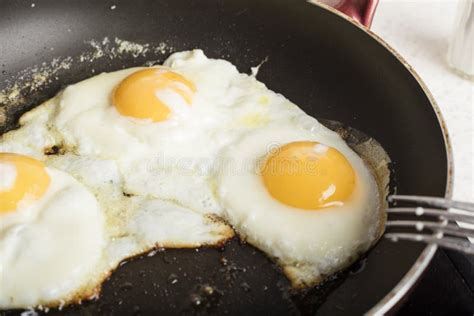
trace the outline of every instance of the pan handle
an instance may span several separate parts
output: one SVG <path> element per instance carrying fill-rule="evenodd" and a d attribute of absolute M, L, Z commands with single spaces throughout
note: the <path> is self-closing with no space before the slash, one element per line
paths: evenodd
<path fill-rule="evenodd" d="M 317 0 L 328 5 L 334 8 L 350 17 L 359 22 L 368 28 L 370 28 L 376 8 L 378 4 L 379 0 Z"/>

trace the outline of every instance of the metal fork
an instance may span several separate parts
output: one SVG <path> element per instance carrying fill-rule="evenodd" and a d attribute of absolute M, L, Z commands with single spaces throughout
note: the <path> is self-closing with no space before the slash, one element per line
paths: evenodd
<path fill-rule="evenodd" d="M 469 254 L 474 254 L 474 244 L 470 242 L 467 238 L 471 237 L 474 238 L 474 228 L 469 228 L 459 227 L 456 223 L 457 221 L 472 224 L 474 224 L 474 203 L 462 202 L 441 198 L 434 197 L 416 196 L 393 195 L 388 198 L 389 202 L 407 202 L 416 204 L 416 207 L 392 207 L 388 209 L 389 215 L 393 214 L 414 215 L 415 219 L 388 220 L 385 226 L 390 227 L 415 229 L 415 232 L 388 232 L 384 236 L 394 241 L 401 240 L 407 240 L 435 244 L 441 247 L 457 250 Z M 433 232 L 430 234 L 425 234 L 427 230 Z"/>

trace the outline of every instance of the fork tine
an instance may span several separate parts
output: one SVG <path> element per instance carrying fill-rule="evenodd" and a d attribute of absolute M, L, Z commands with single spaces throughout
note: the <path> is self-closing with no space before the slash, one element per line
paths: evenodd
<path fill-rule="evenodd" d="M 474 254 L 474 244 L 471 244 L 467 239 L 465 240 L 457 238 L 449 237 L 438 238 L 434 236 L 430 235 L 419 234 L 407 233 L 388 233 L 384 236 L 394 241 L 399 240 L 406 240 L 436 244 L 442 247 L 451 249 L 456 250 L 470 254 Z"/>
<path fill-rule="evenodd" d="M 469 211 L 470 212 L 474 212 L 474 203 L 455 201 L 442 198 L 438 197 L 416 196 L 396 195 L 392 195 L 388 198 L 390 202 L 392 201 L 401 201 L 419 203 L 430 206 L 435 207 L 447 209 L 448 208 L 453 208 L 461 210 Z"/>
<path fill-rule="evenodd" d="M 418 221 L 398 220 L 391 220 L 386 222 L 386 226 L 397 227 L 415 227 L 418 231 L 422 231 L 423 229 L 427 228 L 433 231 L 440 232 L 444 234 L 454 235 L 461 237 L 474 237 L 474 229 L 464 228 L 458 226 L 453 224 L 442 223 L 434 222 Z"/>
<path fill-rule="evenodd" d="M 420 216 L 424 215 L 431 216 L 435 216 L 447 219 L 453 221 L 460 221 L 468 223 L 474 223 L 474 213 L 466 212 L 467 211 L 451 212 L 441 210 L 426 208 L 404 207 L 398 208 L 390 208 L 386 211 L 389 213 L 410 214 Z"/>

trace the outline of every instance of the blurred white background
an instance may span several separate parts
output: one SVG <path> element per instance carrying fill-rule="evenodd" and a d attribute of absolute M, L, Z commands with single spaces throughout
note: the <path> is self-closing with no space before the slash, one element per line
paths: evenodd
<path fill-rule="evenodd" d="M 421 77 L 435 98 L 446 121 L 453 148 L 454 158 L 454 198 L 474 202 L 474 82 L 460 77 L 450 70 L 447 61 L 447 55 L 449 44 L 453 31 L 458 4 L 459 0 L 380 0 L 371 29 L 402 55 Z"/>

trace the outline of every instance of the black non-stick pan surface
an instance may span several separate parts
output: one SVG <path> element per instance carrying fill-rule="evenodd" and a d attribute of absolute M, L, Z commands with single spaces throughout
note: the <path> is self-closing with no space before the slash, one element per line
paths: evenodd
<path fill-rule="evenodd" d="M 144 44 L 165 42 L 176 51 L 200 48 L 210 57 L 227 59 L 245 72 L 268 57 L 257 77 L 274 91 L 280 92 L 315 117 L 339 121 L 366 133 L 380 142 L 391 157 L 396 181 L 392 186 L 398 193 L 444 196 L 448 179 L 448 155 L 442 129 L 428 96 L 407 68 L 386 48 L 365 31 L 332 12 L 301 0 L 169 0 L 105 1 L 1 0 L 0 5 L 0 90 L 16 77 L 20 70 L 47 62 L 58 56 L 77 56 L 91 47 L 84 42 L 116 37 Z M 257 315 L 291 314 L 354 315 L 368 311 L 393 289 L 419 257 L 426 246 L 414 243 L 381 240 L 371 252 L 342 275 L 304 294 L 294 294 L 288 291 L 289 283 L 274 264 L 256 249 L 235 239 L 220 249 L 170 249 L 159 251 L 154 255 L 136 258 L 119 267 L 105 284 L 99 300 L 49 311 L 49 316 L 60 313 L 86 315 L 109 314 L 176 315 L 180 314 Z M 10 109 L 2 130 L 13 127 L 19 114 L 53 96 L 65 86 L 104 71 L 110 71 L 143 64 L 150 59 L 165 60 L 169 52 L 131 58 L 99 59 L 91 63 L 73 63 L 70 68 L 57 74 L 50 83 L 27 95 L 21 105 Z"/>

